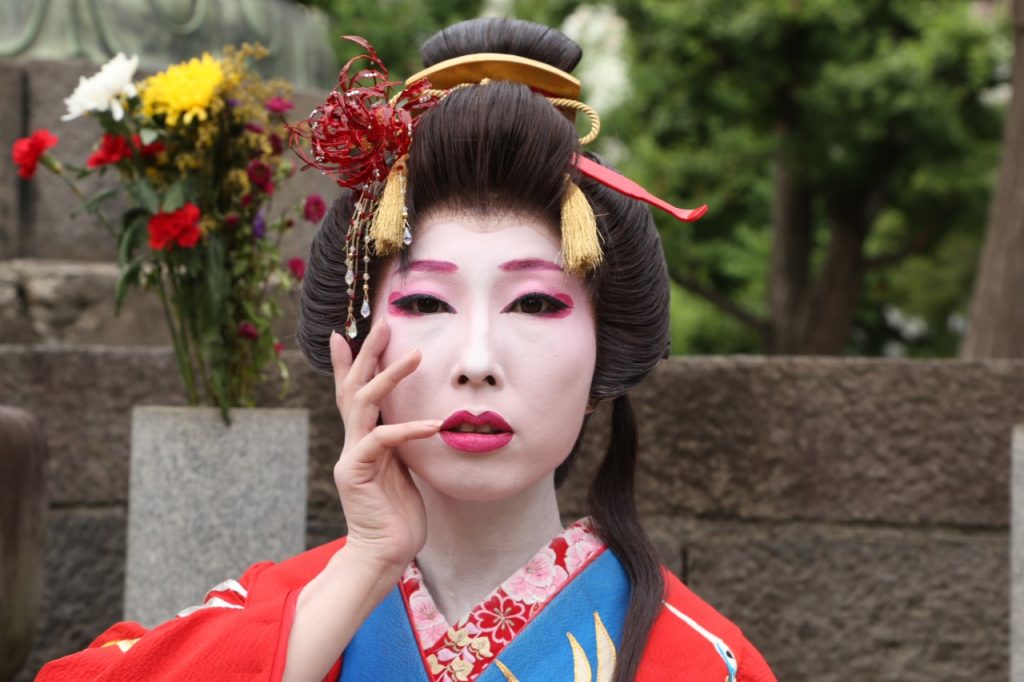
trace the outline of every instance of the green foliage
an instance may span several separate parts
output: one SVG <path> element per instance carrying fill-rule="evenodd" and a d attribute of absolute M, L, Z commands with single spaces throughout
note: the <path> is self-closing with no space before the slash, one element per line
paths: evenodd
<path fill-rule="evenodd" d="M 865 249 L 869 258 L 904 252 L 912 257 L 872 271 L 866 282 L 849 351 L 875 354 L 901 333 L 889 327 L 880 312 L 887 305 L 927 319 L 932 333 L 915 344 L 914 353 L 943 355 L 956 349 L 946 320 L 965 307 L 986 211 L 1001 130 L 1001 109 L 985 103 L 981 95 L 998 82 L 1009 55 L 1006 27 L 977 17 L 968 0 L 947 0 L 935 3 L 827 0 L 623 0 L 616 4 L 632 28 L 633 96 L 609 121 L 608 129 L 622 132 L 630 153 L 622 169 L 669 200 L 684 206 L 706 201 L 713 209 L 701 223 L 681 227 L 659 216 L 673 273 L 689 275 L 764 318 L 766 309 L 775 158 L 783 153 L 812 195 L 817 246 L 812 263 L 819 263 L 828 235 L 829 211 L 875 196 L 882 203 Z M 721 351 L 744 346 L 750 334 L 736 325 L 721 325 L 722 336 L 712 345 Z M 705 346 L 700 325 L 676 347 L 692 351 Z"/>

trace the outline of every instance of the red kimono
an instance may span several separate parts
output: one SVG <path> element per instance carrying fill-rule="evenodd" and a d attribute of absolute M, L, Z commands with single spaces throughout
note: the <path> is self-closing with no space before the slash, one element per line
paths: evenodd
<path fill-rule="evenodd" d="M 438 610 L 414 562 L 407 568 L 399 584 L 361 627 L 326 680 L 414 680 L 418 682 L 526 682 L 610 680 L 629 596 L 629 585 L 621 565 L 584 519 L 568 527 L 455 625 L 448 624 Z M 176 680 L 280 680 L 297 595 L 345 542 L 340 540 L 306 552 L 276 565 L 269 562 L 253 565 L 238 581 L 228 580 L 211 590 L 202 605 L 183 610 L 178 617 L 149 631 L 135 623 L 121 622 L 108 629 L 83 651 L 48 663 L 36 680 Z M 662 610 L 653 627 L 636 679 L 642 682 L 678 681 L 699 682 L 775 682 L 775 678 L 762 657 L 737 627 L 694 594 L 665 569 L 667 591 Z"/>

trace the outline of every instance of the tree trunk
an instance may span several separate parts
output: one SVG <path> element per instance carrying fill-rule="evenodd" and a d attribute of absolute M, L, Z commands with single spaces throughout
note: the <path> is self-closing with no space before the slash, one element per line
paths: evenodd
<path fill-rule="evenodd" d="M 961 349 L 961 357 L 970 359 L 989 358 L 1024 358 L 1024 206 L 1024 0 L 1014 0 L 1014 29 L 1015 55 L 1013 67 L 1013 96 L 1005 126 L 999 175 L 991 206 L 985 240 L 971 302 L 969 328 Z"/>
<path fill-rule="evenodd" d="M 812 297 L 800 352 L 805 354 L 826 355 L 841 355 L 846 349 L 857 307 L 861 296 L 865 272 L 864 243 L 872 218 L 867 199 L 851 202 L 841 207 L 830 207 L 831 236 L 824 264 Z"/>
<path fill-rule="evenodd" d="M 772 219 L 773 236 L 771 269 L 769 283 L 770 335 L 767 345 L 769 352 L 775 354 L 794 354 L 800 351 L 807 305 L 812 232 L 810 202 L 810 194 L 795 173 L 784 142 L 776 154 Z"/>

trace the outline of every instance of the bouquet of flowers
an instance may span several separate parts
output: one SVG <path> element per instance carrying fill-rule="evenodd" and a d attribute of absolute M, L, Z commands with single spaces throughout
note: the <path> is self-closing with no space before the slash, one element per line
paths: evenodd
<path fill-rule="evenodd" d="M 44 129 L 16 142 L 11 153 L 22 178 L 31 178 L 40 163 L 63 178 L 82 200 L 82 208 L 98 215 L 117 240 L 120 274 L 114 298 L 118 311 L 128 291 L 141 286 L 156 293 L 162 303 L 189 404 L 219 405 L 226 421 L 230 406 L 252 406 L 254 389 L 274 363 L 287 386 L 287 369 L 280 357 L 281 346 L 270 325 L 282 314 L 274 299 L 276 292 L 292 290 L 303 276 L 305 261 L 296 257 L 283 264 L 279 252 L 280 239 L 298 214 L 315 224 L 325 215 L 325 201 L 314 193 L 273 220 L 268 217 L 276 188 L 294 172 L 293 164 L 283 158 L 282 114 L 292 108 L 286 83 L 262 79 L 249 65 L 266 53 L 260 46 L 244 45 L 239 48 L 227 47 L 220 59 L 207 54 L 170 67 L 150 78 L 134 81 L 138 58 L 117 54 L 92 78 L 83 78 L 68 99 L 66 121 L 86 114 L 98 121 L 104 133 L 82 169 L 59 161 L 47 151 L 57 144 L 57 137 Z M 85 176 L 114 171 L 117 183 L 86 197 L 75 182 Z M 103 217 L 102 206 L 116 195 L 126 195 L 128 207 L 112 225 Z"/>

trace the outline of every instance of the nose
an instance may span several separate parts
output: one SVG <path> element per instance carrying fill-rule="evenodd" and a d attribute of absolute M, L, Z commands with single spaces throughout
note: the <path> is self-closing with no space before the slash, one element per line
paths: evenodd
<path fill-rule="evenodd" d="M 491 337 L 491 326 L 486 316 L 478 316 L 468 326 L 462 341 L 453 375 L 454 382 L 458 385 L 480 385 L 499 386 L 502 380 L 502 374 L 499 367 Z"/>

